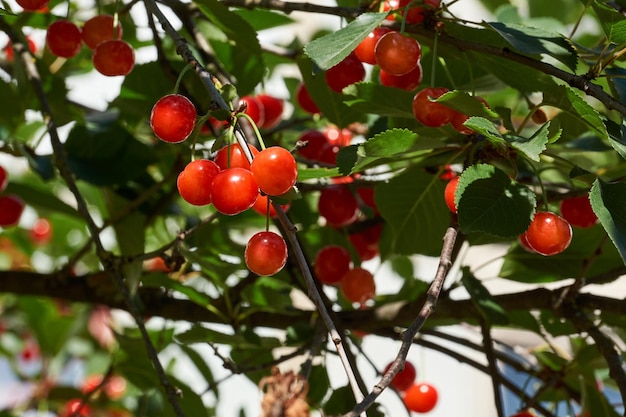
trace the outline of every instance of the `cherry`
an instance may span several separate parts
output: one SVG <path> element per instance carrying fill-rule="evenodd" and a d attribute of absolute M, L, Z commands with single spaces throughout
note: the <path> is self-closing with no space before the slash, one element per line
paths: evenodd
<path fill-rule="evenodd" d="M 105 15 L 98 15 L 91 18 L 85 22 L 82 28 L 82 40 L 87 47 L 94 50 L 101 42 L 114 39 L 121 39 L 123 30 L 119 22 L 116 28 L 114 28 L 114 16 L 103 14 Z"/>
<path fill-rule="evenodd" d="M 394 87 L 408 91 L 412 91 L 416 89 L 421 83 L 422 79 L 422 67 L 419 62 L 416 67 L 408 73 L 403 75 L 394 75 L 390 74 L 385 71 L 381 70 L 379 74 L 380 84 L 387 86 Z"/>
<path fill-rule="evenodd" d="M 319 114 L 320 110 L 310 96 L 305 84 L 301 83 L 298 87 L 296 93 L 296 100 L 300 107 L 305 111 L 311 114 Z"/>
<path fill-rule="evenodd" d="M 331 89 L 336 92 L 341 93 L 344 88 L 354 83 L 361 81 L 365 78 L 365 69 L 362 63 L 353 52 L 340 62 L 326 71 L 325 76 L 326 82 Z"/>
<path fill-rule="evenodd" d="M 58 57 L 69 58 L 75 56 L 81 49 L 81 31 L 77 25 L 67 20 L 57 20 L 51 24 L 48 28 L 46 36 L 46 43 L 51 52 Z"/>
<path fill-rule="evenodd" d="M 258 275 L 263 276 L 269 276 L 278 273 L 284 266 L 287 260 L 288 252 L 286 244 L 283 238 L 279 235 L 270 231 L 263 231 L 257 233 L 251 237 L 247 244 L 244 254 L 245 262 L 249 270 Z"/>
<path fill-rule="evenodd" d="M 213 180 L 217 174 L 221 171 L 220 167 L 214 162 L 206 159 L 198 159 L 189 163 L 179 175 L 177 179 L 177 186 L 179 193 L 184 200 L 193 205 L 201 206 L 206 205 L 211 203 L 211 192 Z"/>
<path fill-rule="evenodd" d="M 424 6 L 418 6 L 414 7 L 409 7 L 408 11 L 406 14 L 406 24 L 418 24 L 423 22 L 425 15 Z M 399 0 L 398 7 L 400 10 L 400 15 L 404 16 L 406 6 L 410 3 L 415 3 L 415 0 Z M 424 0 L 423 3 L 428 8 L 436 9 L 440 7 L 441 0 Z"/>
<path fill-rule="evenodd" d="M 529 246 L 536 252 L 542 255 L 547 256 L 555 255 L 565 250 L 570 244 L 572 237 L 572 229 L 570 224 L 566 220 L 554 213 L 545 211 L 538 211 L 535 215 L 524 235 Z"/>
<path fill-rule="evenodd" d="M 430 100 L 436 99 L 449 91 L 446 87 L 430 87 L 419 91 L 413 98 L 412 110 L 415 117 L 422 124 L 429 127 L 441 127 L 448 123 L 454 114 L 454 110 L 442 104 Z"/>
<path fill-rule="evenodd" d="M 374 209 L 375 210 L 377 209 L 374 197 L 374 188 L 372 187 L 360 187 L 356 189 L 356 190 L 362 202 L 367 206 Z"/>
<path fill-rule="evenodd" d="M 336 245 L 329 245 L 322 248 L 317 252 L 314 263 L 314 271 L 316 276 L 319 281 L 325 284 L 334 284 L 340 281 L 349 270 L 351 261 L 349 252 L 343 247 Z"/>
<path fill-rule="evenodd" d="M 469 116 L 463 113 L 456 111 L 454 111 L 450 121 L 451 126 L 458 132 L 465 135 L 470 135 L 475 133 L 473 130 L 465 126 L 464 124 L 469 118 Z M 476 97 L 476 99 L 482 102 L 485 106 L 485 107 L 489 108 L 489 106 L 485 100 L 481 97 Z"/>
<path fill-rule="evenodd" d="M 82 401 L 80 398 L 75 398 L 67 401 L 60 412 L 58 417 L 88 417 L 92 416 L 92 412 L 90 406 Z"/>
<path fill-rule="evenodd" d="M 450 165 L 445 165 L 443 169 L 443 170 L 439 176 L 439 179 L 446 182 L 452 179 L 458 175 L 457 172 L 454 171 Z"/>
<path fill-rule="evenodd" d="M 106 381 L 102 385 L 104 376 L 101 374 L 93 374 L 85 378 L 81 387 L 81 391 L 86 394 L 90 394 L 100 388 L 104 391 L 108 398 L 115 400 L 122 398 L 126 390 L 126 386 L 127 384 L 125 378 L 118 375 L 112 375 L 108 377 Z"/>
<path fill-rule="evenodd" d="M 22 214 L 24 208 L 24 204 L 23 200 L 18 197 L 14 195 L 0 195 L 0 227 L 8 227 L 16 225 L 19 221 Z"/>
<path fill-rule="evenodd" d="M 421 55 L 421 47 L 418 41 L 399 32 L 395 31 L 391 31 L 381 37 L 376 45 L 375 50 L 376 61 L 382 70 L 392 75 L 398 76 L 406 74 L 412 71 L 420 63 Z"/>
<path fill-rule="evenodd" d="M 124 76 L 130 73 L 134 67 L 135 59 L 133 48 L 125 41 L 118 39 L 112 39 L 101 42 L 95 47 L 92 58 L 95 69 L 102 74 L 106 76 Z"/>
<path fill-rule="evenodd" d="M 592 208 L 588 196 L 582 196 L 578 197 L 568 198 L 561 201 L 560 206 L 560 210 L 562 217 L 572 225 L 582 228 L 587 228 L 591 227 L 597 223 L 598 219 Z"/>
<path fill-rule="evenodd" d="M 8 44 L 5 46 L 4 50 L 6 58 L 9 62 L 14 60 L 14 49 L 13 49 L 11 41 L 9 40 Z M 37 50 L 37 47 L 35 43 L 31 37 L 27 36 L 26 37 L 25 36 L 26 40 L 27 41 L 30 52 L 34 54 Z"/>
<path fill-rule="evenodd" d="M 155 272 L 166 272 L 168 273 L 173 271 L 173 268 L 168 265 L 163 257 L 157 255 L 157 257 L 149 259 L 144 262 L 144 269 L 148 271 Z"/>
<path fill-rule="evenodd" d="M 265 149 L 258 153 L 251 163 L 250 169 L 261 191 L 271 196 L 276 196 L 281 195 L 289 191 L 295 184 L 297 179 L 298 173 L 297 165 L 294 156 L 286 149 L 278 146 L 274 146 Z"/>
<path fill-rule="evenodd" d="M 223 170 L 230 168 L 238 167 L 250 170 L 250 163 L 245 155 L 241 146 L 237 143 L 222 147 L 217 153 L 214 160 L 219 167 Z M 253 156 L 256 156 L 259 152 L 257 148 L 253 145 L 249 144 L 247 145 Z"/>
<path fill-rule="evenodd" d="M 272 218 L 277 218 L 277 213 L 274 207 L 270 202 L 269 207 L 269 214 L 268 209 L 269 197 L 263 194 L 259 194 L 257 199 L 252 207 L 254 211 L 264 216 L 268 215 Z M 284 210 L 282 211 L 287 211 L 291 205 L 285 204 L 280 207 Z"/>
<path fill-rule="evenodd" d="M 211 189 L 211 200 L 215 208 L 220 212 L 227 215 L 235 215 L 244 211 L 253 206 L 258 197 L 258 187 L 253 175 L 250 171 L 243 168 L 236 167 L 223 170 L 214 177 Z"/>
<path fill-rule="evenodd" d="M 171 94 L 160 98 L 153 106 L 150 117 L 150 126 L 157 137 L 162 140 L 169 143 L 178 143 L 187 139 L 192 132 L 195 126 L 196 116 L 196 109 L 192 102 L 185 96 L 178 94 Z"/>
<path fill-rule="evenodd" d="M 346 272 L 339 282 L 341 291 L 345 298 L 351 302 L 363 304 L 375 296 L 376 286 L 372 273 L 361 267 L 356 267 Z"/>
<path fill-rule="evenodd" d="M 6 188 L 8 184 L 8 175 L 6 170 L 4 167 L 0 166 L 0 192 L 3 192 Z"/>
<path fill-rule="evenodd" d="M 338 152 L 339 154 L 340 146 L 334 145 L 327 143 L 323 148 L 318 158 L 318 161 L 330 165 L 336 165 L 336 159 Z"/>
<path fill-rule="evenodd" d="M 447 184 L 444 190 L 444 196 L 445 202 L 450 211 L 455 214 L 457 213 L 457 208 L 455 202 L 455 197 L 456 191 L 458 187 L 458 184 L 460 177 L 458 176 L 451 179 Z"/>
<path fill-rule="evenodd" d="M 298 141 L 302 142 L 306 142 L 306 146 L 304 146 L 298 149 L 298 154 L 312 161 L 318 161 L 321 154 L 324 149 L 324 147 L 328 145 L 328 141 L 325 134 L 317 130 L 306 130 L 298 136 Z"/>
<path fill-rule="evenodd" d="M 518 241 L 520 245 L 521 245 L 523 249 L 530 253 L 536 253 L 534 249 L 532 248 L 528 242 L 527 237 L 525 233 L 522 234 L 518 236 Z"/>
<path fill-rule="evenodd" d="M 391 29 L 384 27 L 377 27 L 360 42 L 355 49 L 354 53 L 358 59 L 362 62 L 374 65 L 376 64 L 375 52 L 375 48 L 376 44 L 381 37 L 387 33 L 391 32 Z"/>
<path fill-rule="evenodd" d="M 400 391 L 404 391 L 413 385 L 416 378 L 416 370 L 413 364 L 407 361 L 405 361 L 403 369 L 397 373 L 391 382 L 391 386 Z M 389 363 L 385 368 L 383 373 L 386 373 L 391 367 L 392 363 Z"/>
<path fill-rule="evenodd" d="M 332 145 L 336 145 L 340 147 L 344 147 L 350 145 L 353 136 L 351 131 L 345 128 L 341 129 L 333 125 L 331 125 L 326 127 L 323 131 L 328 143 Z"/>
<path fill-rule="evenodd" d="M 245 103 L 245 113 L 254 121 L 255 125 L 260 126 L 264 123 L 265 115 L 265 111 L 263 105 L 260 100 L 255 97 L 247 95 L 240 98 L 240 106 Z"/>
<path fill-rule="evenodd" d="M 46 218 L 41 218 L 36 220 L 33 226 L 29 231 L 29 235 L 32 242 L 39 245 L 47 244 L 52 238 L 52 225 Z"/>
<path fill-rule="evenodd" d="M 50 0 L 16 0 L 17 3 L 26 11 L 36 11 L 48 5 L 48 4 Z"/>
<path fill-rule="evenodd" d="M 349 234 L 349 239 L 357 252 L 361 260 L 364 261 L 372 259 L 378 255 L 379 251 L 378 243 L 382 232 L 382 224 L 376 224 L 361 231 Z"/>
<path fill-rule="evenodd" d="M 265 113 L 265 117 L 262 125 L 258 126 L 264 129 L 271 129 L 277 126 L 280 122 L 282 118 L 284 107 L 283 101 L 280 99 L 270 95 L 266 94 L 259 94 L 256 98 L 261 104 L 264 109 Z"/>
<path fill-rule="evenodd" d="M 356 220 L 358 212 L 358 202 L 350 189 L 343 185 L 332 185 L 322 189 L 318 202 L 318 210 L 321 216 L 323 216 L 330 225 L 337 227 L 348 225 Z"/>
<path fill-rule="evenodd" d="M 527 410 L 522 410 L 513 415 L 510 417 L 537 417 L 535 413 L 531 411 Z"/>
<path fill-rule="evenodd" d="M 410 386 L 405 392 L 403 400 L 406 407 L 411 411 L 422 413 L 426 413 L 432 410 L 436 406 L 438 399 L 438 393 L 435 387 L 427 383 L 418 383 Z"/>

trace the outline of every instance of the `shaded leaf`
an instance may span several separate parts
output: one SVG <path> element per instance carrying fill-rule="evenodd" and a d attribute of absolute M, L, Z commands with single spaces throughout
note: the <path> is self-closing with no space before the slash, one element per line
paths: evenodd
<path fill-rule="evenodd" d="M 470 295 L 472 303 L 474 306 L 488 323 L 495 325 L 504 325 L 508 324 L 506 313 L 502 307 L 496 302 L 482 282 L 473 275 L 468 267 L 464 267 L 461 281 L 464 286 Z"/>
<path fill-rule="evenodd" d="M 597 178 L 592 187 L 590 193 L 590 199 L 592 207 L 598 218 L 618 251 L 625 264 L 626 262 L 626 210 L 624 210 L 624 201 L 626 201 L 626 183 L 607 183 Z"/>

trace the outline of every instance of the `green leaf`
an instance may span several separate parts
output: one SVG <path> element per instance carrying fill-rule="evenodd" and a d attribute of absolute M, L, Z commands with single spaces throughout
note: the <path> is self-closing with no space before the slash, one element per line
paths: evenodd
<path fill-rule="evenodd" d="M 443 103 L 447 106 L 452 108 L 469 116 L 476 116 L 495 119 L 499 117 L 498 113 L 485 106 L 476 96 L 472 96 L 465 92 L 457 90 L 453 90 L 446 93 L 439 97 L 434 101 Z"/>
<path fill-rule="evenodd" d="M 215 392 L 216 396 L 219 396 L 219 384 L 215 384 L 215 379 L 212 371 L 202 356 L 195 350 L 191 347 L 186 345 L 179 345 L 179 347 L 187 356 L 192 362 L 198 372 L 202 375 L 204 379 L 212 388 Z"/>
<path fill-rule="evenodd" d="M 77 210 L 65 203 L 50 192 L 50 188 L 45 188 L 31 185 L 31 184 L 10 181 L 6 189 L 6 193 L 10 193 L 18 195 L 29 205 L 39 210 L 55 212 L 81 219 L 82 217 Z"/>
<path fill-rule="evenodd" d="M 613 7 L 603 2 L 598 1 L 594 1 L 590 3 L 592 7 L 597 16 L 606 36 L 610 39 L 614 31 L 613 26 L 625 20 L 626 18 Z M 619 34 L 619 26 L 617 31 Z"/>
<path fill-rule="evenodd" d="M 293 305 L 290 295 L 292 287 L 283 281 L 273 277 L 264 276 L 257 279 L 254 285 L 246 286 L 242 292 L 242 296 L 250 305 L 254 309 L 261 309 L 264 311 L 274 311 L 283 312 L 291 308 Z"/>
<path fill-rule="evenodd" d="M 233 13 L 237 14 L 251 26 L 256 32 L 263 30 L 294 23 L 294 19 L 285 14 L 259 8 L 252 9 L 239 9 L 233 10 Z"/>
<path fill-rule="evenodd" d="M 626 159 L 626 120 L 622 119 L 622 125 L 620 126 L 613 122 L 609 120 L 606 121 L 607 131 L 610 145 L 612 146 L 615 151 L 617 151 L 622 158 Z"/>
<path fill-rule="evenodd" d="M 559 108 L 572 115 L 577 119 L 581 120 L 603 138 L 607 137 L 607 131 L 604 123 L 598 112 L 590 104 L 585 101 L 583 97 L 570 87 L 562 85 L 558 85 L 545 91 L 543 95 L 543 103 Z"/>
<path fill-rule="evenodd" d="M 522 92 L 528 93 L 548 90 L 557 84 L 548 76 L 542 72 L 497 56 L 468 51 L 467 54 L 472 61 L 481 66 L 484 70 L 489 72 L 498 78 L 506 84 Z"/>
<path fill-rule="evenodd" d="M 154 273 L 143 276 L 142 284 L 146 287 L 163 288 L 173 290 L 185 295 L 188 299 L 201 306 L 208 306 L 213 300 L 208 295 L 199 291 L 195 288 L 189 285 L 185 285 L 178 281 L 169 277 L 165 274 Z"/>
<path fill-rule="evenodd" d="M 598 218 L 618 251 L 625 264 L 626 262 L 626 210 L 624 210 L 624 201 L 626 201 L 626 183 L 607 183 L 597 178 L 592 187 L 590 193 L 590 199 L 592 207 Z"/>
<path fill-rule="evenodd" d="M 391 158 L 415 151 L 428 150 L 445 146 L 440 140 L 429 137 L 420 137 L 420 135 L 407 129 L 403 129 L 393 128 L 377 134 L 359 146 L 359 155 L 365 157 Z"/>
<path fill-rule="evenodd" d="M 304 48 L 305 53 L 313 60 L 320 69 L 326 70 L 336 65 L 351 53 L 362 40 L 384 21 L 388 14 L 386 13 L 364 13 L 342 28 L 312 41 Z"/>
<path fill-rule="evenodd" d="M 504 325 L 508 324 L 508 321 L 505 310 L 496 302 L 482 282 L 473 275 L 468 267 L 463 267 L 462 280 L 460 280 L 470 295 L 472 303 L 487 322 L 493 325 Z"/>
<path fill-rule="evenodd" d="M 407 255 L 417 253 L 436 256 L 441 252 L 442 238 L 450 220 L 450 214 L 445 205 L 443 197 L 444 185 L 437 177 L 426 173 L 423 168 L 418 166 L 410 169 L 393 178 L 389 182 L 380 184 L 375 187 L 375 202 L 382 216 L 390 227 L 391 231 L 391 246 L 388 253 Z"/>
<path fill-rule="evenodd" d="M 528 187 L 516 183 L 509 178 L 507 174 L 491 165 L 479 164 L 467 168 L 461 176 L 455 196 L 455 202 L 458 208 L 459 225 L 463 233 L 480 232 L 504 238 L 515 237 L 526 230 L 534 213 L 536 200 L 535 195 Z"/>
<path fill-rule="evenodd" d="M 374 114 L 382 116 L 413 119 L 414 116 L 410 105 L 415 94 L 398 88 L 385 86 L 376 83 L 366 82 L 359 82 L 347 87 L 343 92 L 348 96 L 345 102 L 352 109 L 364 114 Z"/>
<path fill-rule="evenodd" d="M 66 345 L 74 330 L 75 321 L 74 317 L 61 315 L 58 306 L 49 301 L 33 297 L 23 296 L 18 299 L 19 310 L 25 315 L 29 328 L 33 331 L 41 351 L 52 357 L 57 355 Z"/>

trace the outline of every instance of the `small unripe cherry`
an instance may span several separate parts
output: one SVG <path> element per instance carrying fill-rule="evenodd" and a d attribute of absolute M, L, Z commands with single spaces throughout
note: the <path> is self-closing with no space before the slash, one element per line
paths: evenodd
<path fill-rule="evenodd" d="M 263 231 L 257 233 L 251 237 L 247 244 L 244 254 L 245 262 L 249 270 L 260 276 L 270 276 L 279 272 L 284 266 L 287 260 L 288 252 L 286 244 L 283 238 L 279 235 L 270 231 Z"/>

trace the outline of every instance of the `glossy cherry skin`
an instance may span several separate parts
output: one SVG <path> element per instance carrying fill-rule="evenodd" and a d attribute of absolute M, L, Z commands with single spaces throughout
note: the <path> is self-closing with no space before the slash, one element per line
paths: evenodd
<path fill-rule="evenodd" d="M 13 195 L 0 195 L 0 227 L 8 227 L 15 226 L 19 221 L 21 217 L 25 205 L 22 199 L 17 196 Z"/>
<path fill-rule="evenodd" d="M 406 24 L 418 24 L 423 22 L 425 15 L 425 8 L 435 9 L 440 8 L 441 0 L 423 0 L 424 6 L 409 7 L 408 11 L 406 14 Z M 415 0 L 399 0 L 398 7 L 400 10 L 400 15 L 404 17 L 406 6 L 410 3 L 415 3 Z"/>
<path fill-rule="evenodd" d="M 240 105 L 245 104 L 245 112 L 254 122 L 258 126 L 263 125 L 265 118 L 265 112 L 263 104 L 255 97 L 247 95 L 240 98 Z"/>
<path fill-rule="evenodd" d="M 327 245 L 319 250 L 316 255 L 314 263 L 314 269 L 315 275 L 319 281 L 325 284 L 335 284 L 340 281 L 350 268 L 351 261 L 349 252 L 344 248 L 338 245 Z"/>
<path fill-rule="evenodd" d="M 333 185 L 325 188 L 321 191 L 318 203 L 318 208 L 319 214 L 325 218 L 327 223 L 335 227 L 339 227 L 347 225 L 355 221 L 358 213 L 358 202 L 350 189 L 342 185 Z"/>
<path fill-rule="evenodd" d="M 436 99 L 449 91 L 447 88 L 439 87 L 421 89 L 414 97 L 412 107 L 413 113 L 416 119 L 425 126 L 432 127 L 441 127 L 447 124 L 451 119 L 455 112 L 454 110 L 442 104 L 430 100 Z"/>
<path fill-rule="evenodd" d="M 408 91 L 413 91 L 418 88 L 421 83 L 423 71 L 420 63 L 419 62 L 413 70 L 406 74 L 398 76 L 390 74 L 382 70 L 380 71 L 379 76 L 380 83 L 385 86 L 394 87 Z"/>
<path fill-rule="evenodd" d="M 560 211 L 563 218 L 573 226 L 584 228 L 590 228 L 598 222 L 598 218 L 593 210 L 588 196 L 581 196 L 579 197 L 575 197 L 562 200 L 560 204 Z"/>
<path fill-rule="evenodd" d="M 102 74 L 106 76 L 124 76 L 130 73 L 134 67 L 135 60 L 134 51 L 130 44 L 120 39 L 113 39 L 102 42 L 96 46 L 93 52 L 92 59 L 95 69 Z"/>
<path fill-rule="evenodd" d="M 357 267 L 349 270 L 340 280 L 340 289 L 345 298 L 351 302 L 355 303 L 364 304 L 375 296 L 376 288 L 374 277 L 371 272 L 361 267 Z"/>
<path fill-rule="evenodd" d="M 458 187 L 458 183 L 460 178 L 458 176 L 451 179 L 447 184 L 444 190 L 444 196 L 445 202 L 451 212 L 455 214 L 457 213 L 457 208 L 455 202 L 455 197 L 456 191 Z"/>
<path fill-rule="evenodd" d="M 247 244 L 244 255 L 245 263 L 249 270 L 260 276 L 270 276 L 279 272 L 284 266 L 287 260 L 288 252 L 286 244 L 283 238 L 279 235 L 270 231 L 262 231 L 252 236 Z"/>
<path fill-rule="evenodd" d="M 296 93 L 296 100 L 298 104 L 302 109 L 308 113 L 313 114 L 319 114 L 320 111 L 316 104 L 311 97 L 305 85 L 301 83 L 298 87 Z"/>
<path fill-rule="evenodd" d="M 426 413 L 434 409 L 438 401 L 438 393 L 435 387 L 427 383 L 418 383 L 410 386 L 405 392 L 403 399 L 405 406 L 411 411 L 419 413 Z"/>
<path fill-rule="evenodd" d="M 121 24 L 118 22 L 117 27 L 114 29 L 114 16 L 104 14 L 102 15 L 98 15 L 91 18 L 85 22 L 82 28 L 82 40 L 87 47 L 94 50 L 99 44 L 107 40 L 117 39 L 121 39 L 123 31 Z"/>
<path fill-rule="evenodd" d="M 407 74 L 413 70 L 420 63 L 421 55 L 421 47 L 418 41 L 399 32 L 393 31 L 382 36 L 376 45 L 375 50 L 376 61 L 381 69 L 389 74 L 398 76 Z"/>
<path fill-rule="evenodd" d="M 6 188 L 8 184 L 8 176 L 7 172 L 4 167 L 0 166 L 0 192 L 3 192 Z"/>
<path fill-rule="evenodd" d="M 263 123 L 259 127 L 266 129 L 271 129 L 275 127 L 279 124 L 282 119 L 283 112 L 284 108 L 284 104 L 282 100 L 276 97 L 266 94 L 260 94 L 255 97 L 261 104 L 264 109 L 264 113 L 265 115 Z"/>
<path fill-rule="evenodd" d="M 413 385 L 417 375 L 416 370 L 413 364 L 407 361 L 405 361 L 403 369 L 396 374 L 391 383 L 392 387 L 399 391 L 404 391 Z M 383 374 L 388 371 L 392 364 L 390 362 L 384 370 Z"/>
<path fill-rule="evenodd" d="M 297 141 L 306 142 L 306 146 L 300 147 L 298 150 L 298 154 L 309 160 L 314 161 L 319 161 L 320 156 L 325 147 L 328 143 L 327 137 L 320 131 L 310 129 L 312 130 L 307 130 L 301 133 Z"/>
<path fill-rule="evenodd" d="M 17 4 L 21 6 L 25 11 L 36 11 L 48 5 L 48 4 L 50 0 L 16 0 Z"/>
<path fill-rule="evenodd" d="M 82 45 L 81 30 L 73 23 L 67 20 L 58 20 L 49 25 L 46 35 L 46 43 L 50 51 L 58 57 L 69 58 L 74 56 L 80 52 Z"/>
<path fill-rule="evenodd" d="M 221 171 L 214 177 L 211 192 L 211 201 L 215 208 L 220 212 L 227 215 L 236 215 L 252 207 L 257 199 L 259 193 L 257 184 L 251 172 L 243 168 L 236 167 Z"/>
<path fill-rule="evenodd" d="M 295 184 L 297 179 L 298 173 L 297 165 L 294 157 L 287 149 L 277 146 L 273 146 L 259 152 L 253 160 L 250 169 L 261 191 L 271 196 L 276 196 L 284 194 L 290 190 Z"/>
<path fill-rule="evenodd" d="M 391 32 L 391 29 L 384 27 L 377 27 L 360 42 L 355 49 L 354 53 L 358 59 L 362 62 L 374 65 L 376 64 L 375 47 L 378 41 L 381 37 L 387 33 Z"/>
<path fill-rule="evenodd" d="M 222 147 L 217 153 L 214 160 L 219 167 L 223 170 L 230 168 L 240 167 L 249 170 L 251 165 L 243 151 L 242 147 L 237 143 Z M 258 149 L 253 145 L 249 144 L 247 145 L 254 158 L 259 153 Z"/>
<path fill-rule="evenodd" d="M 538 211 L 535 215 L 524 235 L 527 243 L 535 252 L 545 256 L 551 256 L 563 252 L 570 244 L 572 237 L 572 230 L 571 226 L 566 220 L 554 213 L 545 211 Z"/>
<path fill-rule="evenodd" d="M 340 93 L 347 86 L 363 80 L 365 76 L 365 69 L 362 62 L 358 59 L 354 53 L 351 53 L 340 62 L 326 71 L 325 78 L 328 85 L 333 91 Z"/>
<path fill-rule="evenodd" d="M 200 159 L 190 162 L 180 174 L 177 179 L 177 186 L 179 193 L 184 200 L 193 205 L 201 206 L 206 205 L 211 203 L 211 192 L 213 180 L 221 170 L 218 165 L 212 161 L 204 159 Z"/>
<path fill-rule="evenodd" d="M 192 132 L 195 126 L 196 116 L 196 109 L 192 102 L 185 96 L 178 94 L 170 94 L 159 99 L 154 105 L 151 112 L 150 121 L 150 126 L 157 137 L 162 140 L 169 143 L 179 143 L 187 139 Z"/>

